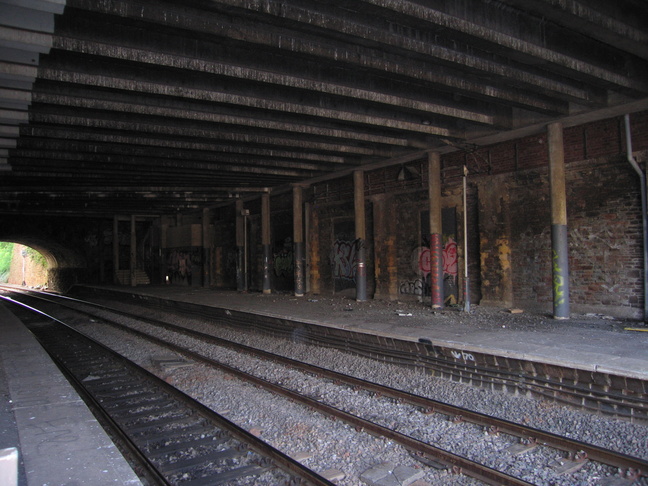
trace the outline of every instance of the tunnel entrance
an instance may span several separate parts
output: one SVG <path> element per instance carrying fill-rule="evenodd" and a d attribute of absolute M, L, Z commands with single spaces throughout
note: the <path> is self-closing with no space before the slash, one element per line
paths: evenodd
<path fill-rule="evenodd" d="M 48 280 L 48 262 L 44 255 L 37 250 L 31 247 L 17 243 L 9 242 L 0 242 L 0 283 L 25 286 L 33 288 L 46 288 Z"/>

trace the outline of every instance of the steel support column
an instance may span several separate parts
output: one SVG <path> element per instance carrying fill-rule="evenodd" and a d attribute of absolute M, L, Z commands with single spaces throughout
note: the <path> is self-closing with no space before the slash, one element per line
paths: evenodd
<path fill-rule="evenodd" d="M 269 294 L 272 292 L 271 283 L 271 224 L 270 201 L 270 196 L 267 192 L 261 195 L 262 229 L 263 266 L 263 294 Z"/>
<path fill-rule="evenodd" d="M 301 186 L 293 186 L 293 239 L 294 261 L 294 280 L 295 296 L 303 296 L 305 291 L 305 276 L 304 271 L 305 257 L 305 253 L 303 233 L 303 190 Z"/>
<path fill-rule="evenodd" d="M 553 123 L 548 125 L 549 171 L 551 198 L 552 277 L 553 287 L 553 314 L 555 319 L 568 319 L 570 315 L 569 285 L 568 247 L 566 188 L 565 176 L 563 128 L 561 123 Z"/>
<path fill-rule="evenodd" d="M 130 272 L 130 284 L 133 288 L 137 285 L 136 272 L 136 260 L 137 250 L 136 243 L 137 245 L 136 236 L 136 220 L 135 215 L 131 215 L 130 222 L 130 262 L 129 266 Z"/>
<path fill-rule="evenodd" d="M 209 231 L 210 224 L 211 212 L 208 208 L 204 208 L 202 214 L 202 269 L 203 277 L 202 286 L 205 288 L 209 288 L 211 284 L 210 279 L 210 275 L 211 259 Z"/>
<path fill-rule="evenodd" d="M 443 277 L 443 259 L 442 252 L 443 248 L 442 237 L 441 175 L 441 164 L 440 153 L 433 152 L 428 154 L 429 196 L 430 253 L 430 274 L 431 296 L 431 304 L 433 308 L 441 308 L 444 304 Z"/>
<path fill-rule="evenodd" d="M 119 276 L 118 278 L 119 270 L 119 221 L 117 216 L 114 216 L 113 221 L 113 243 L 112 247 L 113 253 L 113 283 L 117 285 L 119 282 Z"/>
<path fill-rule="evenodd" d="M 356 286 L 356 301 L 367 301 L 367 281 L 365 255 L 366 225 L 364 180 L 364 171 L 354 171 L 353 177 L 354 179 L 354 196 L 355 218 L 355 232 L 357 249 Z"/>
<path fill-rule="evenodd" d="M 467 181 L 468 171 L 467 166 L 464 166 L 463 187 L 462 197 L 463 207 L 463 232 L 464 246 L 463 250 L 464 268 L 464 306 L 463 310 L 466 312 L 470 312 L 470 293 L 469 274 L 468 251 L 468 229 L 467 206 Z"/>
<path fill-rule="evenodd" d="M 237 254 L 236 269 L 237 291 L 242 292 L 247 291 L 247 278 L 245 266 L 246 258 L 245 259 L 246 247 L 246 227 L 247 219 L 244 215 L 243 201 L 241 199 L 237 199 L 235 206 L 236 228 L 236 240 Z"/>

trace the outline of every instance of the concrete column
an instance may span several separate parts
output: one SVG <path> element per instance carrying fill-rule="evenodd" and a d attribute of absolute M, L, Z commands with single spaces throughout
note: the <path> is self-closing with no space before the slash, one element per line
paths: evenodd
<path fill-rule="evenodd" d="M 160 229 L 159 234 L 159 270 L 160 280 L 165 284 L 170 284 L 170 278 L 167 257 L 168 256 L 166 252 L 167 246 L 167 240 L 168 224 L 164 218 L 159 218 L 159 225 Z"/>
<path fill-rule="evenodd" d="M 113 284 L 119 284 L 119 280 L 118 276 L 119 272 L 119 221 L 117 216 L 114 216 L 113 221 L 113 247 L 112 245 L 113 253 Z"/>
<path fill-rule="evenodd" d="M 137 245 L 136 236 L 136 225 L 135 216 L 131 214 L 130 225 L 130 263 L 129 267 L 130 271 L 130 284 L 133 288 L 137 285 L 136 274 L 136 254 L 137 250 L 136 243 Z"/>
<path fill-rule="evenodd" d="M 365 255 L 366 229 L 366 222 L 364 188 L 364 171 L 354 171 L 353 175 L 354 179 L 354 197 L 355 219 L 355 231 L 357 250 L 356 287 L 356 301 L 367 301 L 367 281 Z"/>
<path fill-rule="evenodd" d="M 271 249 L 271 222 L 270 199 L 269 193 L 265 193 L 261 195 L 262 229 L 262 240 L 263 262 L 263 294 L 269 294 L 272 292 L 271 283 L 271 262 L 272 258 Z"/>
<path fill-rule="evenodd" d="M 432 308 L 441 308 L 444 304 L 443 281 L 443 260 L 442 223 L 441 164 L 440 153 L 433 152 L 428 155 L 429 196 L 430 252 L 431 302 Z"/>
<path fill-rule="evenodd" d="M 295 296 L 303 296 L 305 291 L 304 272 L 304 249 L 303 226 L 303 189 L 299 186 L 293 186 L 293 229 L 294 269 L 295 291 Z"/>
<path fill-rule="evenodd" d="M 308 202 L 304 202 L 304 244 L 305 248 L 304 253 L 305 253 L 304 270 L 305 293 L 309 294 L 312 292 L 311 285 L 311 263 L 312 265 L 310 248 L 311 234 L 312 229 L 311 226 L 311 204 Z"/>
<path fill-rule="evenodd" d="M 320 224 L 319 215 L 315 204 L 308 205 L 310 215 L 307 236 L 308 234 L 309 273 L 308 271 L 310 284 L 309 291 L 314 294 L 318 294 L 321 292 L 320 255 Z"/>
<path fill-rule="evenodd" d="M 243 201 L 238 198 L 235 205 L 236 231 L 236 236 L 237 258 L 236 266 L 237 286 L 237 291 L 242 292 L 247 291 L 246 258 L 245 256 L 246 248 L 246 229 L 245 227 L 247 222 L 244 213 Z"/>
<path fill-rule="evenodd" d="M 211 284 L 210 279 L 211 257 L 209 231 L 211 215 L 211 211 L 207 208 L 204 208 L 202 214 L 202 268 L 203 275 L 202 284 L 204 288 L 209 288 Z"/>
<path fill-rule="evenodd" d="M 570 314 L 569 291 L 568 247 L 567 224 L 567 213 L 564 154 L 563 133 L 562 123 L 553 123 L 548 125 L 549 171 L 551 198 L 552 269 L 553 295 L 553 313 L 555 319 L 568 319 Z"/>
<path fill-rule="evenodd" d="M 106 284 L 105 277 L 105 253 L 104 255 L 105 249 L 104 244 L 103 225 L 104 227 L 103 221 L 99 221 L 98 226 L 98 241 L 99 263 L 99 280 L 102 284 Z"/>

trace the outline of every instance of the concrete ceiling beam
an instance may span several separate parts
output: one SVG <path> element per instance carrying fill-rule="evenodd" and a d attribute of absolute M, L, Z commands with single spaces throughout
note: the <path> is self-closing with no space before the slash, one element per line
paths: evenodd
<path fill-rule="evenodd" d="M 465 134 L 459 130 L 440 126 L 428 125 L 411 121 L 394 119 L 386 116 L 370 115 L 338 109 L 307 105 L 286 100 L 278 100 L 233 93 L 225 91 L 221 92 L 171 84 L 166 84 L 60 70 L 42 67 L 39 72 L 40 78 L 47 80 L 157 95 L 186 98 L 192 100 L 241 106 L 242 107 L 325 119 L 336 122 L 345 122 L 356 125 L 377 127 L 442 137 L 463 138 Z"/>
<path fill-rule="evenodd" d="M 648 33 L 632 24 L 642 20 L 632 17 L 632 10 L 619 11 L 617 3 L 607 1 L 602 5 L 593 6 L 591 1 L 587 2 L 576 0 L 501 0 L 505 3 L 528 12 L 532 12 L 571 30 L 575 30 L 616 48 L 648 60 Z M 648 13 L 644 9 L 644 16 Z"/>
<path fill-rule="evenodd" d="M 268 14 L 335 32 L 374 43 L 377 46 L 381 46 L 389 52 L 399 51 L 406 56 L 418 55 L 449 65 L 459 65 L 464 69 L 469 69 L 485 77 L 486 82 L 493 78 L 513 80 L 519 89 L 526 87 L 535 91 L 540 90 L 569 98 L 578 99 L 585 103 L 596 102 L 596 96 L 585 88 L 570 82 L 566 79 L 559 79 L 513 65 L 507 62 L 499 62 L 493 57 L 480 56 L 434 43 L 432 39 L 420 40 L 366 24 L 346 20 L 342 15 L 338 16 L 328 15 L 308 9 L 285 5 L 281 2 L 270 1 L 265 4 L 247 0 L 224 0 L 219 2 Z M 407 2 L 385 0 L 385 4 L 395 11 L 410 11 L 414 13 L 433 11 L 420 5 Z M 610 77 L 618 77 L 621 84 L 633 84 L 631 80 L 621 78 L 609 72 Z M 490 30 L 481 26 L 474 26 L 474 33 Z M 457 27 L 446 27 L 441 23 L 434 26 L 453 29 Z M 591 68 L 584 63 L 580 67 L 588 70 Z M 461 25 L 469 23 L 453 18 Z M 482 32 L 481 38 L 488 37 Z M 505 43 L 505 39 L 500 39 L 500 43 Z M 445 19 L 450 16 L 441 16 Z"/>
<path fill-rule="evenodd" d="M 31 121 L 35 123 L 54 124 L 68 127 L 114 130 L 135 133 L 153 134 L 165 136 L 200 138 L 215 141 L 228 141 L 234 143 L 241 143 L 274 146 L 280 149 L 290 148 L 337 154 L 359 155 L 374 156 L 380 153 L 373 149 L 368 149 L 361 146 L 345 145 L 338 142 L 326 142 L 306 140 L 302 138 L 291 138 L 287 136 L 269 136 L 252 133 L 236 133 L 228 130 L 204 129 L 188 127 L 181 127 L 148 122 L 132 123 L 115 120 L 77 116 L 42 113 L 33 113 Z"/>
<path fill-rule="evenodd" d="M 40 139 L 45 143 L 47 139 L 60 140 L 72 140 L 103 143 L 107 145 L 126 146 L 135 146 L 149 151 L 150 147 L 183 150 L 192 150 L 216 153 L 251 155 L 262 157 L 277 157 L 326 163 L 331 164 L 344 164 L 349 162 L 348 158 L 338 156 L 314 153 L 288 151 L 288 150 L 257 148 L 231 144 L 224 144 L 197 142 L 189 142 L 164 138 L 158 138 L 139 136 L 118 135 L 114 133 L 89 132 L 85 131 L 75 131 L 73 135 L 66 129 L 62 127 L 47 127 L 31 126 L 22 128 L 22 134 L 34 140 Z"/>
<path fill-rule="evenodd" d="M 223 62 L 219 63 L 207 60 L 106 44 L 60 37 L 55 40 L 56 48 L 98 56 L 159 66 L 163 66 L 250 81 L 266 84 L 306 90 L 314 92 L 365 101 L 397 108 L 403 108 L 490 125 L 496 124 L 507 125 L 505 121 L 499 121 L 491 114 L 459 108 L 450 104 L 435 103 L 422 99 L 404 97 L 398 94 L 366 89 L 348 84 L 334 83 L 314 78 L 302 77 L 264 70 Z"/>
<path fill-rule="evenodd" d="M 330 37 L 325 41 L 307 32 L 300 32 L 277 26 L 269 29 L 267 25 L 237 20 L 233 22 L 229 16 L 213 14 L 168 5 L 163 10 L 158 4 L 148 6 L 140 5 L 136 8 L 120 0 L 114 0 L 99 3 L 88 0 L 71 0 L 67 3 L 79 9 L 182 29 L 186 29 L 243 43 L 259 45 L 302 56 L 321 58 L 333 63 L 346 63 L 368 69 L 402 75 L 435 83 L 449 90 L 463 90 L 464 94 L 507 99 L 520 103 L 546 105 L 548 100 L 543 103 L 535 94 L 538 90 L 564 97 L 565 101 L 573 101 L 583 103 L 597 102 L 597 96 L 581 87 L 534 75 L 520 69 L 442 48 L 437 49 L 427 43 L 408 41 L 399 36 L 376 29 L 375 47 L 346 43 Z M 479 76 L 479 80 L 470 81 L 459 71 L 443 72 L 439 65 L 469 67 Z M 349 24 L 347 29 L 326 23 L 314 25 L 348 35 L 348 31 L 362 27 L 336 17 L 335 23 Z M 497 78 L 499 83 L 505 83 L 507 77 L 515 80 L 516 91 L 526 90 L 530 92 L 516 95 L 492 82 L 491 77 Z M 398 56 L 393 54 L 393 42 L 396 46 L 404 41 L 410 45 L 401 46 Z M 421 56 L 413 59 L 412 48 L 419 48 Z M 421 57 L 428 58 L 431 62 L 422 62 Z"/>
<path fill-rule="evenodd" d="M 272 167 L 270 163 L 259 166 L 243 165 L 239 163 L 226 164 L 221 161 L 205 162 L 178 160 L 168 160 L 152 157 L 148 158 L 129 155 L 119 157 L 119 166 L 125 168 L 132 166 L 137 168 L 146 167 L 155 167 L 158 173 L 164 173 L 164 169 L 179 169 L 188 171 L 197 171 L 204 174 L 211 172 L 220 175 L 227 172 L 234 173 L 242 173 L 254 175 L 278 175 L 297 178 L 312 177 L 316 173 L 321 171 L 317 168 L 305 169 L 299 167 L 291 169 L 278 167 Z M 115 158 L 108 154 L 63 152 L 52 152 L 47 150 L 25 149 L 17 149 L 12 155 L 12 160 L 22 164 L 26 160 L 48 160 L 51 167 L 56 170 L 56 161 L 73 162 L 82 162 L 86 170 L 91 170 L 96 163 L 98 168 L 103 164 L 107 167 L 114 167 Z"/>
<path fill-rule="evenodd" d="M 194 150 L 184 150 L 147 147 L 126 147 L 116 144 L 103 144 L 64 140 L 31 140 L 29 144 L 30 149 L 51 152 L 78 154 L 101 154 L 105 156 L 124 156 L 141 157 L 147 159 L 153 159 L 182 160 L 188 163 L 200 162 L 234 164 L 244 167 L 271 167 L 312 171 L 329 171 L 339 168 L 337 164 L 309 162 L 290 160 L 275 157 L 206 152 Z M 15 156 L 21 156 L 19 151 Z"/>
<path fill-rule="evenodd" d="M 189 120 L 216 124 L 235 125 L 251 128 L 285 132 L 291 132 L 322 137 L 338 138 L 349 140 L 361 140 L 369 142 L 393 145 L 402 145 L 406 143 L 403 139 L 377 135 L 364 134 L 360 132 L 338 128 L 328 128 L 320 123 L 316 126 L 309 124 L 309 120 L 297 119 L 290 121 L 286 119 L 270 119 L 264 118 L 264 114 L 242 116 L 238 116 L 215 112 L 209 112 L 209 105 L 193 106 L 186 105 L 175 107 L 167 107 L 151 104 L 141 104 L 135 101 L 125 102 L 111 101 L 99 99 L 58 95 L 36 92 L 34 96 L 34 102 L 71 107 L 127 113 L 138 115 L 163 117 Z M 171 100 L 171 105 L 178 105 Z"/>
<path fill-rule="evenodd" d="M 498 30 L 498 22 L 489 22 L 487 15 L 481 18 L 486 21 L 476 23 L 420 4 L 405 0 L 363 0 L 364 2 L 425 21 L 433 26 L 451 30 L 515 52 L 517 57 L 524 55 L 536 61 L 566 69 L 572 72 L 575 77 L 587 76 L 588 81 L 594 83 L 603 81 L 614 85 L 641 93 L 648 93 L 648 83 L 623 74 L 611 68 L 604 68 L 592 62 L 574 57 L 565 53 L 565 48 L 569 49 L 568 41 L 572 31 L 565 29 L 562 35 L 568 37 L 553 41 L 547 36 L 530 41 L 525 39 L 524 33 L 519 32 L 514 35 Z M 498 16 L 502 10 L 498 12 L 494 8 L 491 15 Z M 599 53 L 590 53 L 590 55 L 599 55 Z M 604 46 L 599 47 L 603 50 Z"/>

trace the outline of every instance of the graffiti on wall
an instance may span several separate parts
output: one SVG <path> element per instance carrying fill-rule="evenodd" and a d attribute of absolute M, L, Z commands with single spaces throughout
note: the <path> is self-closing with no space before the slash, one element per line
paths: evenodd
<path fill-rule="evenodd" d="M 359 240 L 350 241 L 336 240 L 333 244 L 331 255 L 331 264 L 333 268 L 333 275 L 335 279 L 355 280 L 358 258 Z"/>
<path fill-rule="evenodd" d="M 411 262 L 413 271 L 422 277 L 411 281 L 406 281 L 400 284 L 400 293 L 409 295 L 426 296 L 430 295 L 431 291 L 431 277 L 432 261 L 430 248 L 425 246 L 419 246 L 412 251 L 411 256 Z M 458 267 L 457 244 L 454 238 L 443 236 L 442 258 L 444 293 L 446 300 L 451 296 L 456 294 L 456 281 L 458 274 Z"/>
<path fill-rule="evenodd" d="M 355 223 L 351 220 L 343 220 L 335 223 L 334 228 L 334 240 L 332 244 L 330 256 L 330 262 L 335 291 L 341 291 L 346 289 L 355 288 L 355 282 L 358 263 L 358 255 L 360 240 L 355 238 Z"/>
<path fill-rule="evenodd" d="M 274 270 L 276 276 L 289 278 L 293 277 L 294 269 L 294 257 L 291 238 L 285 238 L 282 249 L 278 252 L 273 254 Z"/>
<path fill-rule="evenodd" d="M 411 255 L 411 269 L 417 277 L 401 282 L 399 289 L 400 294 L 422 296 L 431 296 L 432 277 L 431 270 L 435 264 L 430 248 L 429 211 L 423 211 L 420 216 L 421 228 L 421 245 L 413 249 Z M 441 239 L 441 253 L 443 273 L 443 296 L 446 304 L 453 304 L 457 302 L 458 286 L 458 258 L 456 236 L 456 213 L 454 208 L 444 208 L 442 212 L 442 221 L 443 233 Z"/>
<path fill-rule="evenodd" d="M 177 284 L 182 284 L 191 286 L 193 282 L 194 268 L 200 269 L 202 264 L 201 249 L 193 248 L 187 249 L 172 249 L 167 252 L 167 270 L 166 275 L 170 283 Z"/>
<path fill-rule="evenodd" d="M 275 277 L 275 286 L 276 290 L 292 290 L 294 287 L 294 260 L 293 241 L 292 237 L 288 236 L 278 242 L 275 242 L 273 256 L 272 266 Z"/>
<path fill-rule="evenodd" d="M 399 290 L 401 294 L 421 296 L 425 295 L 425 289 L 430 287 L 430 283 L 424 279 L 417 279 L 413 281 L 407 281 L 400 284 Z"/>

